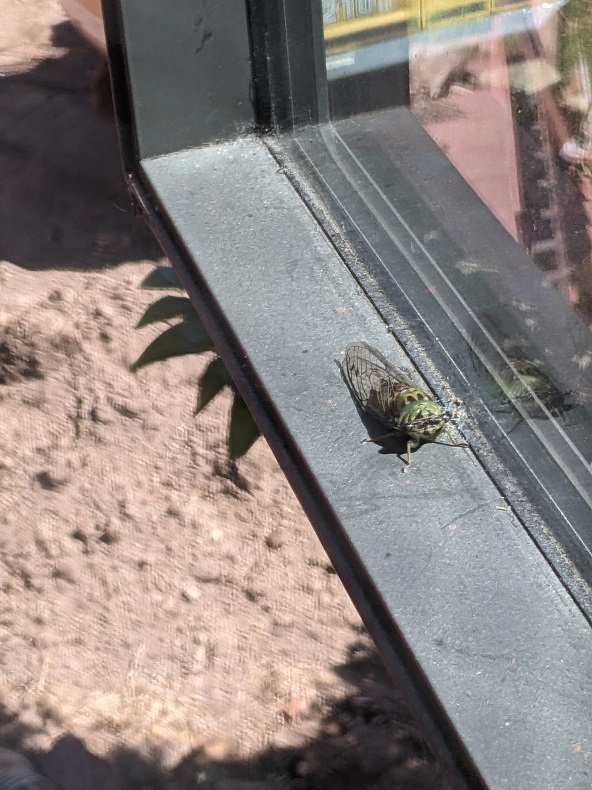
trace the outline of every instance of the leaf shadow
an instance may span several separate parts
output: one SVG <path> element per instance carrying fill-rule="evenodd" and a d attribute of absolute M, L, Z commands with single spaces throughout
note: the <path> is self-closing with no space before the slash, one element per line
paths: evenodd
<path fill-rule="evenodd" d="M 246 760 L 231 754 L 213 759 L 206 747 L 196 747 L 172 764 L 167 758 L 167 744 L 146 744 L 138 748 L 121 745 L 101 758 L 93 753 L 78 736 L 68 731 L 61 732 L 48 749 L 31 746 L 44 729 L 55 732 L 57 723 L 44 711 L 45 721 L 34 725 L 30 702 L 21 715 L 0 701 L 0 747 L 11 749 L 30 760 L 35 770 L 55 784 L 58 790 L 200 790 L 388 790 L 449 790 L 449 786 L 377 652 L 364 633 L 351 643 L 345 662 L 332 669 L 347 691 L 325 701 L 320 709 L 313 709 L 308 717 L 294 720 L 290 727 L 292 744 L 268 746 Z M 3 773 L 0 777 L 0 788 L 4 788 Z"/>

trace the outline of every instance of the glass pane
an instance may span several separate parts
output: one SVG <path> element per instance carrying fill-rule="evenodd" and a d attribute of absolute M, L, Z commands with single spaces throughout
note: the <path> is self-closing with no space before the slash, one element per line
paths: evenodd
<path fill-rule="evenodd" d="M 373 185 L 412 238 L 407 258 L 434 293 L 443 279 L 471 316 L 461 328 L 472 353 L 475 400 L 468 409 L 484 404 L 499 416 L 499 424 L 511 436 L 531 430 L 592 506 L 592 169 L 592 13 L 589 0 L 327 0 L 322 4 L 329 102 L 336 135 L 357 134 L 384 159 L 371 178 Z M 479 229 L 467 219 L 432 151 L 434 142 L 499 222 L 499 255 L 490 237 L 480 243 Z M 411 188 L 425 199 L 424 215 L 408 207 Z M 404 131 L 405 112 L 422 125 L 414 138 Z M 447 308 L 456 326 L 461 320 L 449 301 Z M 421 218 L 427 213 L 434 220 L 426 224 Z"/>

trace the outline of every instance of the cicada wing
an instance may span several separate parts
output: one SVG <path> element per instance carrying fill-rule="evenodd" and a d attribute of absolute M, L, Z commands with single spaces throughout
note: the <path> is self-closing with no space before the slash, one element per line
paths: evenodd
<path fill-rule="evenodd" d="M 345 351 L 345 370 L 350 387 L 362 409 L 369 413 L 379 421 L 394 427 L 396 416 L 396 396 L 404 389 L 415 386 L 404 373 L 390 364 L 381 353 L 366 343 L 361 341 L 348 345 Z"/>

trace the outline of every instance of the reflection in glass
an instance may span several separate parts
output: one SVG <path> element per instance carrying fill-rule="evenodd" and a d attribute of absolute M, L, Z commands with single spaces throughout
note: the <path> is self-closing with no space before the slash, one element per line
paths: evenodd
<path fill-rule="evenodd" d="M 491 378 L 480 362 L 484 354 L 472 353 L 477 375 L 482 377 L 486 401 L 495 412 L 507 415 L 508 419 L 502 423 L 509 433 L 524 419 L 537 419 L 544 418 L 546 413 L 560 421 L 562 425 L 567 426 L 569 417 L 568 412 L 578 407 L 578 393 L 562 390 L 551 378 L 546 370 L 544 360 L 529 357 L 517 338 L 509 336 L 490 314 L 484 313 L 479 316 L 480 322 L 496 340 L 506 360 L 500 364 Z M 479 338 L 471 338 L 471 347 L 475 353 L 479 351 Z"/>
<path fill-rule="evenodd" d="M 323 9 L 327 74 L 333 119 L 357 116 L 359 124 L 395 162 L 397 142 L 389 109 L 408 106 L 423 127 L 507 231 L 528 254 L 544 284 L 553 285 L 562 296 L 567 310 L 574 310 L 585 326 L 592 328 L 592 14 L 588 0 L 324 0 Z M 570 342 L 557 316 L 537 302 L 534 287 L 532 298 L 506 292 L 512 289 L 510 273 L 499 296 L 504 311 L 512 313 L 516 333 L 547 335 L 542 356 L 564 353 Z M 562 391 L 579 390 L 585 402 L 589 398 L 592 363 L 590 338 L 579 335 L 572 351 L 578 381 L 569 376 Z M 469 258 L 455 264 L 470 279 L 471 274 L 486 277 L 492 265 Z M 496 272 L 516 266 L 511 261 L 494 262 Z M 502 325 L 505 315 L 497 314 L 496 323 Z"/>
<path fill-rule="evenodd" d="M 592 321 L 592 277 L 590 229 L 592 218 L 592 19 L 589 0 L 336 0 L 323 1 L 327 71 L 334 98 L 333 118 L 408 103 L 427 131 L 504 226 L 590 325 Z M 407 68 L 408 92 L 388 79 Z"/>
<path fill-rule="evenodd" d="M 386 230 L 395 245 L 467 342 L 467 354 L 477 360 L 469 377 L 476 395 L 468 411 L 485 408 L 516 446 L 524 439 L 532 457 L 532 434 L 550 453 L 592 507 L 592 100 L 592 13 L 589 0 L 324 0 L 323 11 L 327 84 L 336 160 L 352 187 Z M 477 202 L 434 148 L 434 142 L 497 219 L 478 226 L 468 218 Z M 385 269 L 396 255 L 383 257 Z"/>
<path fill-rule="evenodd" d="M 412 69 L 412 107 L 426 129 L 500 221 L 587 322 L 592 323 L 592 277 L 589 227 L 592 219 L 592 148 L 590 68 L 585 52 L 592 47 L 589 6 L 573 1 L 566 4 L 524 4 L 523 30 L 516 23 L 508 25 L 507 12 L 491 19 L 491 34 L 472 41 L 463 36 L 462 45 L 438 52 L 436 44 L 420 45 Z"/>

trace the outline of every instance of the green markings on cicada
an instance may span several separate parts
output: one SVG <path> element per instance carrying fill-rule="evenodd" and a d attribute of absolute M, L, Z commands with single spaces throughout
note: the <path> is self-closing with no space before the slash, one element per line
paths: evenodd
<path fill-rule="evenodd" d="M 381 353 L 363 341 L 349 344 L 345 351 L 345 371 L 349 385 L 361 409 L 389 429 L 386 435 L 363 440 L 367 442 L 376 442 L 397 434 L 407 437 L 406 465 L 411 464 L 411 450 L 417 448 L 422 441 L 436 442 L 441 433 L 445 433 L 453 446 L 467 446 L 457 444 L 448 433 L 447 424 L 455 415 L 440 405 L 414 383 L 401 371 L 390 364 Z"/>

